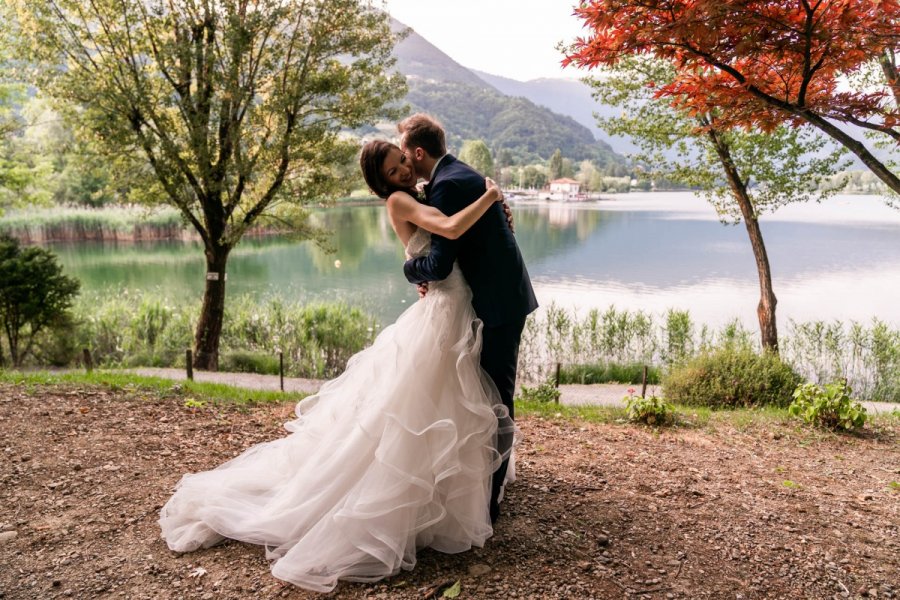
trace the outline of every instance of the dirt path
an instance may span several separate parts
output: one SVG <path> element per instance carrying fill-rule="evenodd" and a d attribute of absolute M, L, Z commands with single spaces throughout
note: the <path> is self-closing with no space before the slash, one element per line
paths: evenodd
<path fill-rule="evenodd" d="M 166 398 L 94 388 L 0 388 L 0 597 L 11 598 L 265 598 L 422 599 L 445 583 L 461 582 L 460 598 L 661 598 L 900 598 L 900 445 L 895 428 L 847 438 L 776 425 L 764 430 L 677 430 L 658 433 L 635 427 L 523 418 L 518 481 L 510 488 L 496 532 L 483 549 L 452 556 L 422 550 L 415 569 L 378 584 L 341 584 L 333 594 L 316 596 L 272 579 L 261 548 L 233 542 L 183 556 L 170 553 L 159 538 L 156 515 L 182 473 L 212 468 L 255 443 L 285 435 L 280 425 L 291 416 L 291 404 L 189 410 L 177 394 Z"/>
<path fill-rule="evenodd" d="M 629 384 L 604 384 L 582 385 L 560 385 L 561 396 L 560 400 L 563 405 L 591 405 L 624 406 L 623 398 L 629 394 L 629 389 L 641 390 L 639 385 Z M 205 372 L 194 372 L 195 380 L 225 384 L 252 389 L 271 390 L 278 390 L 280 384 L 278 376 L 245 373 Z M 314 379 L 284 378 L 285 391 L 315 393 L 324 381 Z M 181 380 L 186 378 L 185 370 L 170 368 L 137 368 L 129 371 L 142 375 Z M 881 402 L 862 402 L 870 414 L 890 413 L 894 410 L 900 410 L 900 404 Z M 663 395 L 660 386 L 648 386 L 647 394 Z"/>

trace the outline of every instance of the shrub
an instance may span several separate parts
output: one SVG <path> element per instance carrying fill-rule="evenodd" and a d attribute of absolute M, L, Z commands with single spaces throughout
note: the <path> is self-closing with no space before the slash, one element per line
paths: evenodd
<path fill-rule="evenodd" d="M 790 404 L 793 391 L 802 381 L 799 375 L 776 355 L 772 353 L 757 354 L 748 349 L 727 347 L 711 352 L 703 353 L 672 367 L 663 382 L 666 399 L 678 404 L 726 408 L 771 405 L 785 407 Z"/>
<path fill-rule="evenodd" d="M 632 394 L 624 398 L 628 419 L 633 422 L 638 422 L 653 426 L 656 425 L 665 425 L 674 421 L 674 408 L 661 398 L 653 395 L 646 397 L 636 396 Z"/>
<path fill-rule="evenodd" d="M 842 380 L 822 386 L 812 383 L 806 383 L 797 387 L 793 394 L 794 401 L 789 407 L 789 413 L 793 416 L 798 416 L 809 424 L 834 430 L 851 430 L 863 426 L 866 420 L 866 409 L 851 398 L 852 391 L 847 382 Z"/>
<path fill-rule="evenodd" d="M 239 372 L 254 373 L 272 375 L 279 373 L 279 358 L 266 353 L 247 351 L 231 351 L 222 353 L 219 366 L 220 370 L 228 372 Z"/>
<path fill-rule="evenodd" d="M 21 248 L 17 241 L 7 236 L 0 236 L 0 326 L 4 331 L 12 365 L 18 368 L 33 351 L 42 334 L 56 327 L 65 326 L 70 323 L 69 310 L 80 288 L 80 281 L 64 275 L 55 255 L 46 249 L 34 247 Z M 4 358 L 0 353 L 0 365 Z"/>
<path fill-rule="evenodd" d="M 618 383 L 641 384 L 643 375 L 643 364 L 601 363 L 597 364 L 580 364 L 564 366 L 560 369 L 560 383 L 569 384 L 585 384 Z M 660 382 L 660 369 L 650 366 L 648 370 L 647 380 L 648 384 L 655 385 Z"/>
<path fill-rule="evenodd" d="M 553 403 L 558 403 L 561 394 L 552 381 L 547 381 L 534 388 L 522 386 L 520 392 L 519 400 L 526 402 Z"/>

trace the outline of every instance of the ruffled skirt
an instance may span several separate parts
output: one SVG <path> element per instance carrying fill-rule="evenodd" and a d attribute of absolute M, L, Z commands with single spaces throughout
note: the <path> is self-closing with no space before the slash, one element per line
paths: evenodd
<path fill-rule="evenodd" d="M 488 511 L 491 475 L 505 456 L 496 449 L 498 430 L 510 434 L 513 426 L 492 382 L 480 368 L 481 324 L 474 316 L 466 283 L 458 276 L 436 286 L 377 337 L 372 346 L 354 356 L 341 376 L 323 385 L 319 393 L 299 403 L 287 437 L 253 447 L 212 471 L 185 475 L 161 512 L 162 536 L 173 551 L 186 552 L 213 545 L 227 538 L 264 545 L 275 577 L 315 591 L 332 591 L 338 580 L 373 581 L 415 566 L 417 548 L 426 547 L 453 554 L 481 545 L 493 534 Z"/>

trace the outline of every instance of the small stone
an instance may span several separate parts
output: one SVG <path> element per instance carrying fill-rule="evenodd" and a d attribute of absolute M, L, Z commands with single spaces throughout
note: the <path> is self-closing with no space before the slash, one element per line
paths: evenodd
<path fill-rule="evenodd" d="M 607 546 L 610 542 L 609 538 L 605 535 L 600 535 L 596 536 L 596 542 L 601 546 Z"/>
<path fill-rule="evenodd" d="M 878 591 L 877 589 L 873 587 L 868 590 L 868 597 L 873 598 L 877 598 L 878 596 Z"/>
<path fill-rule="evenodd" d="M 480 563 L 469 566 L 467 573 L 471 577 L 479 577 L 488 574 L 492 569 L 489 565 Z"/>
<path fill-rule="evenodd" d="M 0 533 L 0 543 L 4 543 L 9 542 L 15 539 L 18 535 L 16 531 L 7 531 Z"/>

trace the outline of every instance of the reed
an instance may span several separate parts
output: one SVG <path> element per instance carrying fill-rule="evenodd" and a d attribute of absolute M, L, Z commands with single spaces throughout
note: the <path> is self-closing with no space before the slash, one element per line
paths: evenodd
<path fill-rule="evenodd" d="M 41 243 L 57 241 L 123 241 L 165 239 L 189 239 L 192 233 L 185 228 L 182 217 L 177 210 L 169 208 L 150 209 L 138 207 L 111 207 L 100 209 L 77 207 L 55 207 L 44 209 L 32 209 L 25 211 L 11 211 L 0 217 L 0 233 L 5 233 L 25 243 Z"/>
<path fill-rule="evenodd" d="M 717 329 L 696 325 L 688 311 L 670 310 L 661 315 L 618 309 L 612 306 L 603 311 L 593 309 L 584 315 L 552 305 L 537 316 L 532 316 L 526 323 L 520 354 L 519 372 L 525 382 L 544 381 L 555 372 L 557 363 L 562 365 L 561 378 L 564 382 L 597 382 L 619 380 L 634 383 L 637 378 L 637 364 L 663 371 L 671 365 L 701 353 L 721 348 L 760 350 L 757 333 L 745 327 L 736 319 Z M 808 381 L 823 383 L 846 378 L 858 398 L 895 402 L 900 402 L 900 330 L 874 318 L 870 324 L 857 322 L 789 321 L 781 336 L 781 357 Z"/>
<path fill-rule="evenodd" d="M 271 373 L 277 352 L 284 352 L 286 375 L 299 377 L 329 378 L 340 374 L 351 356 L 371 343 L 377 328 L 376 320 L 359 309 L 340 303 L 298 304 L 272 298 L 260 301 L 247 296 L 239 296 L 228 300 L 220 345 L 223 367 L 238 364 L 240 369 Z M 89 347 L 97 365 L 110 367 L 133 366 L 184 367 L 184 349 L 190 348 L 199 308 L 199 301 L 176 302 L 150 293 L 139 293 L 125 289 L 112 296 L 86 296 L 74 307 L 76 348 Z"/>

